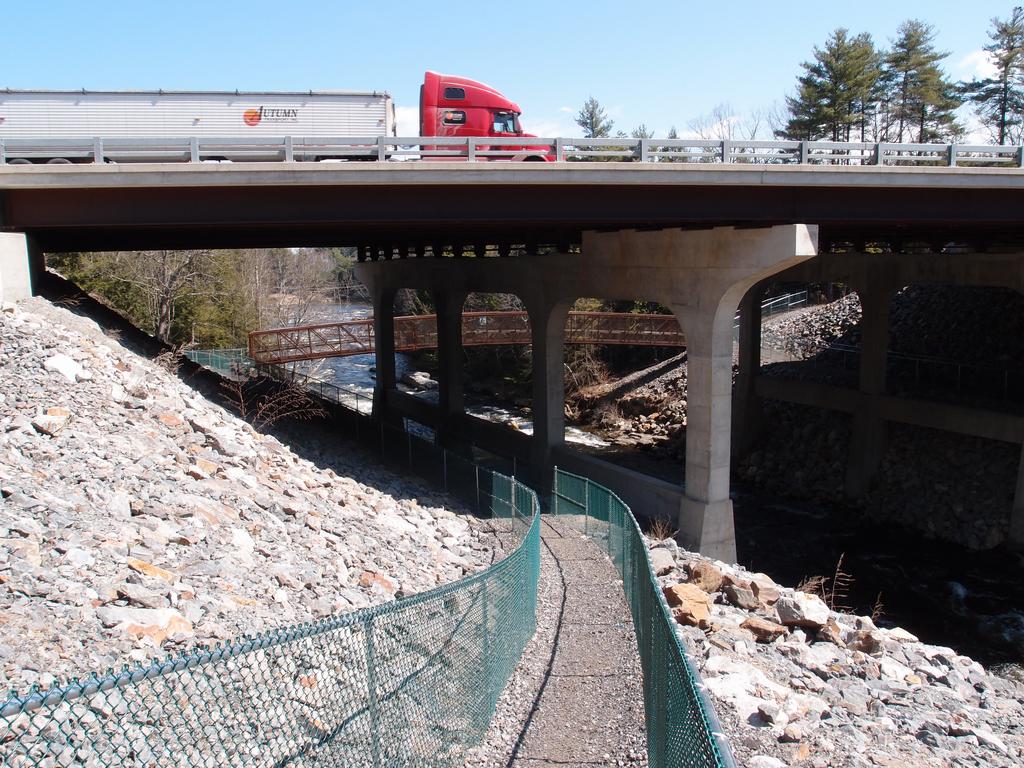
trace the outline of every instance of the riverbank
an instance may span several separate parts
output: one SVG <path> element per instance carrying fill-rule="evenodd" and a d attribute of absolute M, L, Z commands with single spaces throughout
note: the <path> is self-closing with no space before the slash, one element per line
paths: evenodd
<path fill-rule="evenodd" d="M 992 674 L 976 661 L 949 648 L 927 644 L 902 627 L 880 628 L 871 616 L 832 610 L 822 597 L 834 602 L 843 600 L 843 581 L 832 578 L 798 591 L 784 586 L 768 576 L 681 550 L 670 540 L 649 540 L 652 563 L 677 622 L 677 631 L 690 648 L 740 765 L 774 768 L 791 765 L 821 768 L 862 768 L 866 766 L 973 766 L 995 768 L 1019 766 L 1024 755 L 1024 687 L 1019 680 Z"/>

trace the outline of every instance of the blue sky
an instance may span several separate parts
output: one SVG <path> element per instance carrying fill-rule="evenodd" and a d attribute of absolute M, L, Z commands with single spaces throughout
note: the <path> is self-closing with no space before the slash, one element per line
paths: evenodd
<path fill-rule="evenodd" d="M 729 3 L 653 2 L 632 5 L 620 2 L 434 2 L 430 3 L 217 1 L 125 2 L 46 0 L 0 0 L 0 87 L 23 88 L 300 90 L 317 89 L 387 90 L 396 98 L 400 129 L 414 130 L 418 87 L 425 69 L 460 74 L 490 83 L 522 106 L 524 128 L 540 135 L 580 135 L 571 118 L 590 94 L 602 102 L 619 129 L 628 131 L 642 122 L 662 136 L 672 124 L 685 134 L 690 123 L 725 103 L 736 120 L 780 104 L 793 87 L 802 62 L 838 26 L 871 33 L 878 44 L 890 41 L 901 21 L 917 17 L 936 26 L 938 47 L 951 53 L 944 66 L 955 79 L 970 76 L 985 65 L 981 52 L 993 16 L 1008 17 L 1015 0 L 963 2 L 870 0 L 838 5 L 734 1 Z"/>

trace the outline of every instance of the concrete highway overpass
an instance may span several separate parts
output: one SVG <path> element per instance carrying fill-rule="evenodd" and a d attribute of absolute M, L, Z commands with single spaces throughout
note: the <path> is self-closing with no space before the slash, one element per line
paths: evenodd
<path fill-rule="evenodd" d="M 835 406 L 856 416 L 847 485 L 854 491 L 868 482 L 884 447 L 886 425 L 901 412 L 884 393 L 889 296 L 910 281 L 1024 288 L 1024 169 L 1009 168 L 667 163 L 390 163 L 314 164 L 286 163 L 0 166 L 0 244 L 0 284 L 7 298 L 25 294 L 43 252 L 207 247 L 358 246 L 363 262 L 357 269 L 372 295 L 378 372 L 374 406 L 380 419 L 404 413 L 436 426 L 442 441 L 474 440 L 522 455 L 543 478 L 552 464 L 596 472 L 640 514 L 675 517 L 687 545 L 726 559 L 736 556 L 728 474 L 734 427 L 741 443 L 760 396 L 787 397 L 758 380 L 759 291 L 772 279 L 844 280 L 859 290 L 865 306 L 860 384 L 856 397 L 794 390 L 794 399 Z M 567 310 L 578 297 L 655 300 L 675 313 L 688 341 L 688 414 L 685 485 L 664 483 L 606 466 L 596 469 L 564 446 L 562 351 Z M 462 406 L 461 307 L 471 291 L 516 293 L 529 312 L 534 362 L 534 436 L 507 435 L 466 415 Z M 394 387 L 393 297 L 400 288 L 430 289 L 438 309 L 440 403 L 435 407 L 412 401 Z M 993 420 L 982 414 L 942 412 L 938 405 L 916 404 L 913 423 L 988 434 Z M 466 246 L 494 246 L 508 258 L 415 258 Z M 1024 543 L 1024 459 L 1009 537 Z M 733 316 L 741 304 L 740 375 L 732 387 Z M 1005 418 L 995 438 L 1024 442 L 1024 424 Z"/>
<path fill-rule="evenodd" d="M 0 231 L 29 233 L 44 252 L 159 248 L 360 245 L 414 249 L 435 244 L 454 245 L 530 243 L 566 246 L 580 243 L 583 231 L 815 223 L 823 251 L 837 242 L 969 242 L 977 246 L 1024 241 L 1024 169 L 1006 168 L 634 163 L 395 163 L 303 164 L 278 163 L 0 166 Z"/>

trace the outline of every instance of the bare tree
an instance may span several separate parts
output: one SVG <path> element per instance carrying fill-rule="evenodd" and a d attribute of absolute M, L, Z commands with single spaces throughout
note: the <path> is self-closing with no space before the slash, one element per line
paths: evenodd
<path fill-rule="evenodd" d="M 177 306 L 181 301 L 211 292 L 203 279 L 205 263 L 210 251 L 198 250 L 173 251 L 167 250 L 138 252 L 115 252 L 112 259 L 114 267 L 110 276 L 114 281 L 133 286 L 142 296 L 148 309 L 148 317 L 155 336 L 165 342 L 171 342 L 171 333 Z"/>
<path fill-rule="evenodd" d="M 742 117 L 727 103 L 720 103 L 714 107 L 709 114 L 699 116 L 688 123 L 689 130 L 701 140 L 718 141 L 751 141 L 760 137 L 764 125 L 769 122 L 770 111 L 762 109 L 755 109 Z M 706 149 L 708 156 L 704 161 L 713 162 L 720 151 L 716 148 Z M 741 147 L 738 152 L 745 154 L 749 150 Z"/>
<path fill-rule="evenodd" d="M 332 260 L 325 251 L 318 249 L 264 249 L 249 252 L 251 261 L 256 273 L 263 276 L 262 295 L 257 301 L 263 305 L 257 313 L 262 327 L 266 321 L 274 325 L 295 325 L 306 321 L 314 304 L 324 301 L 335 280 Z"/>

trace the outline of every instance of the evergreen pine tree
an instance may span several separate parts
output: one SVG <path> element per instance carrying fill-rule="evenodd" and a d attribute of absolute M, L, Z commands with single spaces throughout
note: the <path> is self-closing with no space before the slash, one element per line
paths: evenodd
<path fill-rule="evenodd" d="M 814 61 L 803 62 L 804 73 L 798 79 L 798 88 L 796 96 L 786 98 L 791 118 L 778 134 L 787 138 L 803 140 L 824 139 L 835 141 L 850 141 L 853 130 L 857 130 L 863 140 L 880 73 L 879 58 L 870 35 L 862 34 L 851 37 L 844 27 L 833 32 L 822 49 L 814 48 Z"/>
<path fill-rule="evenodd" d="M 940 69 L 939 64 L 949 53 L 936 50 L 933 44 L 935 32 L 932 26 L 918 20 L 908 20 L 899 27 L 898 36 L 891 49 L 885 56 L 883 67 L 883 81 L 886 92 L 885 99 L 886 117 L 882 140 L 901 142 L 928 142 L 949 139 L 963 132 L 955 119 L 955 110 L 961 103 L 954 86 Z"/>
<path fill-rule="evenodd" d="M 1017 144 L 1024 140 L 1024 9 L 1016 6 L 1007 20 L 992 18 L 992 29 L 989 33 L 991 43 L 985 47 L 997 71 L 993 77 L 973 80 L 962 84 L 962 91 L 968 100 L 976 106 L 976 111 L 983 124 L 991 131 L 992 137 L 998 144 Z"/>
<path fill-rule="evenodd" d="M 574 120 L 583 130 L 585 138 L 603 138 L 610 137 L 614 122 L 608 118 L 606 112 L 592 95 L 585 103 Z"/>

